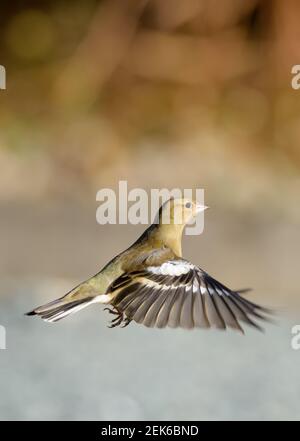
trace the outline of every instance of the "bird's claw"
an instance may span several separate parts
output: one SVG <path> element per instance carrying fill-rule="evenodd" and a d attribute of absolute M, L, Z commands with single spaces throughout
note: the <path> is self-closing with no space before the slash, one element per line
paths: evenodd
<path fill-rule="evenodd" d="M 110 315 L 111 314 L 116 315 L 120 315 L 119 311 L 111 308 L 106 307 L 105 309 L 104 307 L 104 311 L 108 311 Z"/>
<path fill-rule="evenodd" d="M 128 326 L 131 321 L 131 319 L 127 318 L 128 317 L 124 318 L 124 314 L 117 309 L 116 308 L 112 309 L 107 307 L 103 309 L 106 310 L 111 314 L 117 315 L 117 317 L 116 317 L 110 321 L 110 323 L 108 326 L 108 328 L 113 328 L 119 326 L 123 327 L 121 328 Z"/>
<path fill-rule="evenodd" d="M 108 328 L 113 328 L 120 325 L 122 323 L 123 319 L 123 315 L 120 317 L 118 317 L 110 322 L 110 325 L 108 325 Z"/>
<path fill-rule="evenodd" d="M 111 320 L 111 323 L 114 323 L 120 321 L 120 320 L 123 321 L 123 315 L 124 314 L 120 315 L 117 317 Z"/>

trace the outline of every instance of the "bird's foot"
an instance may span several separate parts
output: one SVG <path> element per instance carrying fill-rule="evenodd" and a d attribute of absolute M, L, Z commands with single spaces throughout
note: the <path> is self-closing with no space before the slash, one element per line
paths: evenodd
<path fill-rule="evenodd" d="M 104 311 L 108 311 L 110 313 L 108 314 L 118 315 L 119 317 L 120 313 L 117 309 L 113 307 L 114 308 L 110 308 L 106 307 L 105 309 L 104 307 Z"/>
<path fill-rule="evenodd" d="M 117 316 L 117 317 L 110 321 L 110 323 L 108 326 L 109 328 L 113 328 L 119 326 L 124 327 L 128 326 L 131 321 L 132 320 L 127 317 L 124 317 L 124 314 L 115 307 L 112 308 L 114 309 L 108 308 L 103 309 L 106 310 L 111 314 L 113 314 Z"/>
<path fill-rule="evenodd" d="M 113 328 L 120 325 L 123 321 L 124 317 L 124 314 L 115 307 L 113 306 L 112 308 L 108 308 L 103 309 L 106 310 L 111 314 L 116 315 L 116 316 L 112 321 L 111 319 L 110 325 L 108 325 L 109 328 Z"/>
<path fill-rule="evenodd" d="M 119 316 L 112 320 L 111 321 L 109 326 L 108 324 L 108 328 L 113 328 L 117 326 L 121 325 L 121 324 L 123 321 L 123 314 L 120 314 Z"/>

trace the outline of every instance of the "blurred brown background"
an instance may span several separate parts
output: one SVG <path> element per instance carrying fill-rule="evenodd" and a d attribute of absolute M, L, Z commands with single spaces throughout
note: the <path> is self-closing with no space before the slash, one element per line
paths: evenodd
<path fill-rule="evenodd" d="M 14 2 L 1 6 L 0 62 L 7 68 L 7 90 L 1 93 L 0 101 L 1 195 L 3 199 L 52 196 L 59 198 L 113 185 L 121 178 L 129 179 L 132 186 L 208 186 L 213 200 L 250 210 L 261 204 L 267 209 L 282 210 L 282 198 L 286 201 L 285 210 L 299 218 L 298 198 L 300 157 L 299 140 L 299 123 L 300 93 L 291 88 L 291 67 L 300 61 L 300 51 L 298 42 L 300 7 L 297 1 L 239 0 L 208 1 L 204 0 L 120 0 L 88 1 Z M 158 171 L 153 178 L 152 168 Z"/>
<path fill-rule="evenodd" d="M 3 272 L 30 274 L 33 263 L 40 270 L 63 276 L 67 273 L 79 278 L 122 247 L 117 244 L 110 255 L 99 255 L 98 247 L 89 248 L 85 259 L 78 258 L 78 266 L 66 253 L 64 267 L 60 265 L 55 248 L 51 257 L 46 253 L 44 266 L 36 257 L 48 246 L 59 246 L 69 240 L 72 246 L 76 246 L 69 224 L 78 222 L 77 240 L 87 243 L 85 237 L 95 228 L 100 233 L 106 229 L 95 225 L 96 191 L 103 187 L 117 188 L 119 180 L 126 179 L 130 188 L 205 188 L 206 203 L 214 209 L 207 214 L 208 224 L 216 223 L 216 231 L 225 243 L 210 238 L 208 225 L 206 231 L 208 240 L 224 253 L 228 242 L 242 248 L 234 235 L 242 227 L 241 236 L 245 241 L 264 240 L 259 253 L 267 253 L 261 268 L 271 265 L 269 259 L 279 258 L 275 265 L 285 269 L 276 275 L 286 282 L 296 301 L 298 292 L 291 273 L 299 257 L 296 245 L 299 241 L 300 139 L 299 121 L 300 92 L 291 88 L 291 67 L 300 62 L 300 47 L 297 43 L 300 6 L 297 1 L 224 0 L 220 2 L 200 0 L 123 0 L 89 1 L 16 2 L 3 5 L 1 16 L 0 61 L 7 69 L 7 90 L 0 93 L 0 198 L 3 206 L 1 220 L 12 231 L 1 239 L 7 244 L 2 263 Z M 113 227 L 127 245 L 136 233 Z M 49 240 L 47 221 L 60 240 Z M 43 212 L 42 206 L 47 206 L 56 222 Z M 252 256 L 242 265 L 254 268 Z M 30 259 L 26 258 L 28 247 L 32 248 Z M 90 222 L 89 226 L 81 224 L 83 218 Z M 44 229 L 37 228 L 42 222 Z"/>
<path fill-rule="evenodd" d="M 7 70 L 7 90 L 0 90 L 0 224 L 1 238 L 0 271 L 3 296 L 8 304 L 0 316 L 0 321 L 5 325 L 8 315 L 22 336 L 29 322 L 14 323 L 14 319 L 32 306 L 62 294 L 76 282 L 93 274 L 114 255 L 135 240 L 144 226 L 100 226 L 96 224 L 96 191 L 104 187 L 117 188 L 119 180 L 127 179 L 129 188 L 205 188 L 205 203 L 213 208 L 207 212 L 204 234 L 200 238 L 186 237 L 184 255 L 233 288 L 252 286 L 255 290 L 250 298 L 278 309 L 280 318 L 286 317 L 296 323 L 299 317 L 300 301 L 298 285 L 300 201 L 300 92 L 291 88 L 292 66 L 300 63 L 299 27 L 300 3 L 296 0 L 132 0 L 40 1 L 27 0 L 1 3 L 0 26 L 0 62 Z M 267 407 L 259 410 L 253 396 L 251 413 L 245 397 L 239 397 L 227 413 L 218 412 L 225 418 L 245 417 L 279 418 L 283 415 L 297 417 L 290 407 L 284 407 L 287 383 L 280 377 L 290 368 L 289 324 L 286 331 L 271 331 L 271 346 L 281 343 L 278 359 L 284 357 L 288 365 L 267 384 L 278 393 L 275 398 L 264 389 L 261 397 Z M 42 414 L 33 406 L 24 414 L 5 409 L 5 414 L 31 418 L 48 415 L 46 406 Z M 254 337 L 250 344 L 253 360 L 260 361 L 265 348 L 257 349 Z M 150 405 L 142 414 L 129 413 L 129 417 L 159 418 Z M 189 418 L 183 409 L 175 406 L 174 412 L 161 414 Z M 147 335 L 137 327 L 131 327 L 132 339 Z M 227 347 L 224 336 L 225 351 L 238 361 L 239 353 Z M 204 408 L 193 417 L 210 417 L 206 404 Z M 274 363 L 271 352 L 265 367 L 272 370 Z M 38 335 L 44 324 L 35 322 L 34 335 Z M 112 405 L 111 415 L 120 418 L 121 412 Z M 35 369 L 28 360 L 28 375 L 35 375 Z M 291 393 L 299 386 L 295 373 Z M 220 387 L 226 395 L 226 381 L 221 380 Z M 255 388 L 261 382 L 255 377 L 251 377 Z M 108 318 L 102 314 L 100 328 Z M 100 332 L 97 325 L 90 337 Z M 51 401 L 50 415 L 56 415 Z M 61 413 L 71 419 L 76 414 Z M 62 325 L 67 332 L 70 321 Z M 257 375 L 254 361 L 252 375 Z M 245 413 L 235 413 L 244 406 Z"/>

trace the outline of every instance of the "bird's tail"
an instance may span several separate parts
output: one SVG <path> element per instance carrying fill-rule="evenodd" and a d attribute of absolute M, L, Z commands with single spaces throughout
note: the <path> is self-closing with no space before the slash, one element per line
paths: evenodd
<path fill-rule="evenodd" d="M 67 300 L 65 296 L 61 298 L 53 301 L 44 305 L 40 306 L 29 312 L 26 315 L 30 316 L 37 315 L 47 322 L 55 322 L 72 314 L 84 308 L 90 304 L 94 302 L 95 297 L 89 297 L 83 298 L 76 300 Z"/>

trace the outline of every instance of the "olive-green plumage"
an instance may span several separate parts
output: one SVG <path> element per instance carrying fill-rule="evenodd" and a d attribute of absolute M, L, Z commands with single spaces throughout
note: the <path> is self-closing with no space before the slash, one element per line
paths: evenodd
<path fill-rule="evenodd" d="M 265 308 L 260 307 L 242 297 L 240 292 L 230 290 L 199 268 L 183 259 L 181 247 L 182 235 L 185 225 L 199 212 L 207 208 L 187 199 L 169 199 L 160 209 L 155 222 L 151 225 L 133 245 L 110 261 L 99 273 L 77 286 L 63 297 L 33 310 L 27 315 L 38 315 L 46 321 L 55 322 L 94 303 L 110 304 L 113 308 L 108 310 L 117 316 L 112 322 L 112 327 L 122 324 L 127 325 L 133 320 L 150 327 L 181 327 L 186 328 L 214 326 L 223 330 L 228 326 L 242 331 L 239 320 L 259 328 L 251 317 L 266 319 L 260 312 L 268 312 Z"/>

